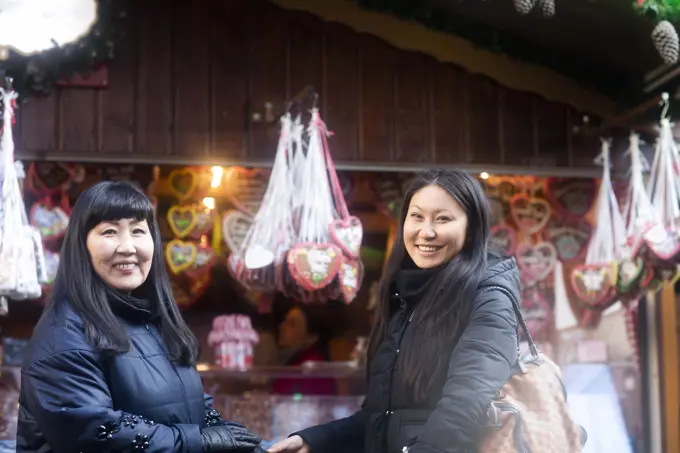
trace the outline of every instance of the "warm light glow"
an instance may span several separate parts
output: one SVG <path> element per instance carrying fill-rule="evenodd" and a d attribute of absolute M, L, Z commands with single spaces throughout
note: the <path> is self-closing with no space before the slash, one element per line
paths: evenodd
<path fill-rule="evenodd" d="M 480 178 L 484 180 L 487 180 L 489 178 L 489 174 L 487 172 L 483 172 L 480 174 Z"/>
<path fill-rule="evenodd" d="M 222 181 L 223 174 L 224 170 L 221 166 L 213 166 L 211 169 L 212 173 L 211 188 L 215 188 L 219 187 Z"/>
<path fill-rule="evenodd" d="M 215 199 L 212 197 L 205 197 L 202 201 L 206 208 L 210 210 L 214 210 L 215 208 Z"/>

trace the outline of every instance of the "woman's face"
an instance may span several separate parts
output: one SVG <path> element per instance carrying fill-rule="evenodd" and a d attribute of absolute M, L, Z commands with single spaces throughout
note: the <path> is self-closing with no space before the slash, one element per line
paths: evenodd
<path fill-rule="evenodd" d="M 416 192 L 410 202 L 403 227 L 404 244 L 408 254 L 417 266 L 424 269 L 437 267 L 449 261 L 459 253 L 465 244 L 468 220 L 466 213 L 461 205 L 444 189 L 437 185 L 429 185 Z"/>
<path fill-rule="evenodd" d="M 289 310 L 284 320 L 279 327 L 279 345 L 283 348 L 299 348 L 309 346 L 316 341 L 316 337 L 308 333 L 307 320 L 305 314 L 301 309 L 297 308 Z"/>
<path fill-rule="evenodd" d="M 94 227 L 88 234 L 86 243 L 95 271 L 103 281 L 112 287 L 121 291 L 130 292 L 142 285 L 148 276 L 152 262 L 154 250 L 154 243 L 146 220 L 139 221 L 135 219 L 122 219 L 115 221 L 103 222 Z"/>

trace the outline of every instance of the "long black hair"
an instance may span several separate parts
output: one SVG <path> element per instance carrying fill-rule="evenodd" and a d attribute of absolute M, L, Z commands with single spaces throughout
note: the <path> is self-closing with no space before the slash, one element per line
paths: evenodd
<path fill-rule="evenodd" d="M 460 253 L 438 271 L 429 289 L 417 307 L 410 328 L 412 335 L 401 347 L 402 353 L 398 359 L 398 367 L 412 399 L 418 402 L 426 398 L 438 373 L 432 371 L 448 366 L 448 360 L 442 360 L 442 354 L 457 341 L 465 328 L 469 319 L 471 304 L 476 295 L 478 284 L 486 267 L 490 230 L 489 220 L 490 212 L 488 201 L 484 191 L 477 180 L 464 172 L 454 170 L 432 169 L 418 174 L 404 197 L 397 233 L 385 270 L 377 289 L 378 299 L 375 321 L 369 343 L 369 361 L 385 337 L 391 312 L 390 301 L 393 294 L 392 284 L 400 271 L 409 260 L 404 244 L 403 227 L 412 197 L 422 188 L 433 185 L 443 188 L 461 205 L 467 216 L 466 240 Z"/>
<path fill-rule="evenodd" d="M 159 317 L 159 331 L 173 360 L 186 365 L 195 363 L 200 352 L 196 338 L 183 319 L 173 296 L 169 277 L 166 269 L 160 232 L 152 204 L 146 196 L 131 183 L 104 181 L 91 186 L 80 195 L 73 208 L 62 246 L 59 265 L 51 304 L 56 308 L 68 302 L 83 319 L 87 341 L 96 349 L 105 354 L 118 354 L 127 352 L 130 347 L 129 338 L 123 326 L 113 313 L 109 300 L 110 288 L 95 272 L 86 243 L 88 233 L 101 222 L 126 219 L 146 220 L 154 243 L 153 258 L 149 273 L 144 283 L 132 292 L 133 296 L 147 300 Z"/>

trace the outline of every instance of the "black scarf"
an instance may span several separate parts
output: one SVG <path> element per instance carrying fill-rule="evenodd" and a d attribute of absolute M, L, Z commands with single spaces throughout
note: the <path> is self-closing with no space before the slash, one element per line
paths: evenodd
<path fill-rule="evenodd" d="M 396 291 L 401 299 L 405 301 L 411 307 L 418 303 L 424 297 L 431 285 L 433 279 L 437 275 L 441 268 L 423 269 L 417 267 L 408 256 L 405 260 L 401 270 L 396 274 L 393 284 Z"/>
<path fill-rule="evenodd" d="M 107 286 L 106 292 L 112 310 L 114 314 L 130 321 L 135 322 L 147 323 L 155 320 L 158 316 L 157 310 L 150 301 L 130 295 L 121 293 L 121 292 Z"/>

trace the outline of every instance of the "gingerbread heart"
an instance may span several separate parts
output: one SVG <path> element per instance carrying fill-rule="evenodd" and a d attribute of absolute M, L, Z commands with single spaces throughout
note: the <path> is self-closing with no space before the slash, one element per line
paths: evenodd
<path fill-rule="evenodd" d="M 228 195 L 231 201 L 236 208 L 252 216 L 257 213 L 262 202 L 268 186 L 268 175 L 259 169 L 249 169 L 238 167 L 231 167 L 226 174 L 226 186 L 228 189 Z"/>
<path fill-rule="evenodd" d="M 538 287 L 535 286 L 522 292 L 522 299 L 521 303 L 522 313 L 531 335 L 537 339 L 542 334 L 550 323 L 553 315 L 551 307 Z"/>
<path fill-rule="evenodd" d="M 594 179 L 578 178 L 567 178 L 553 177 L 546 180 L 546 194 L 552 203 L 556 210 L 565 215 L 580 218 L 584 217 L 591 209 L 595 201 L 597 190 L 597 183 Z"/>
<path fill-rule="evenodd" d="M 298 244 L 289 251 L 287 257 L 288 268 L 291 275 L 300 286 L 308 291 L 315 291 L 327 287 L 339 272 L 342 260 L 342 251 L 338 246 L 330 244 Z"/>
<path fill-rule="evenodd" d="M 198 245 L 196 248 L 195 258 L 191 266 L 183 272 L 194 280 L 195 280 L 209 272 L 214 263 L 215 257 L 214 251 L 210 247 Z"/>
<path fill-rule="evenodd" d="M 351 303 L 355 298 L 361 286 L 363 279 L 363 267 L 360 261 L 353 260 L 343 255 L 340 268 L 338 275 L 338 281 L 343 299 L 347 304 Z"/>
<path fill-rule="evenodd" d="M 212 231 L 214 224 L 215 215 L 213 210 L 196 206 L 194 209 L 196 221 L 192 229 L 189 234 L 192 238 L 199 239 L 203 236 L 208 234 Z"/>
<path fill-rule="evenodd" d="M 191 197 L 196 189 L 198 182 L 198 177 L 196 171 L 190 168 L 175 169 L 168 175 L 169 186 L 171 191 L 180 201 L 185 200 Z"/>
<path fill-rule="evenodd" d="M 670 231 L 661 225 L 657 225 L 646 231 L 644 235 L 644 244 L 647 249 L 646 253 L 651 261 L 672 262 L 677 262 L 680 254 L 680 241 L 676 232 Z"/>
<path fill-rule="evenodd" d="M 193 265 L 196 258 L 197 249 L 195 244 L 177 239 L 174 239 L 167 244 L 165 248 L 165 254 L 168 265 L 173 274 L 178 274 L 185 270 L 189 269 Z"/>
<path fill-rule="evenodd" d="M 329 227 L 329 233 L 333 242 L 340 247 L 345 254 L 352 258 L 358 257 L 360 252 L 363 235 L 363 228 L 360 220 L 357 217 L 351 216 L 349 218 L 336 220 L 331 223 Z"/>
<path fill-rule="evenodd" d="M 581 303 L 592 309 L 603 310 L 612 305 L 616 300 L 616 282 L 618 273 L 616 263 L 609 264 L 593 265 L 578 265 L 572 269 L 570 282 L 573 290 Z"/>
<path fill-rule="evenodd" d="M 502 222 L 501 224 L 495 225 L 491 228 L 491 241 L 507 256 L 511 256 L 515 254 L 517 243 L 517 235 L 515 229 L 511 226 Z"/>
<path fill-rule="evenodd" d="M 252 225 L 253 218 L 242 212 L 237 210 L 230 210 L 223 215 L 222 224 L 222 228 L 223 240 L 232 252 L 238 252 L 240 249 Z"/>
<path fill-rule="evenodd" d="M 529 235 L 538 233 L 544 229 L 550 219 L 551 213 L 551 207 L 547 200 L 535 197 L 531 197 L 525 194 L 518 194 L 513 197 L 510 203 L 510 213 L 515 223 L 518 227 L 521 233 L 529 234 Z"/>
<path fill-rule="evenodd" d="M 551 274 L 554 269 L 557 258 L 557 252 L 554 246 L 548 242 L 541 242 L 535 245 L 525 243 L 519 246 L 516 252 L 518 264 L 521 271 L 527 276 L 530 281 L 538 282 L 543 280 Z"/>
<path fill-rule="evenodd" d="M 197 218 L 194 206 L 172 206 L 167 213 L 167 218 L 170 228 L 175 235 L 180 238 L 186 237 L 194 228 L 197 222 Z"/>
<path fill-rule="evenodd" d="M 592 229 L 591 225 L 584 220 L 580 221 L 576 221 L 565 217 L 552 220 L 543 232 L 543 237 L 555 246 L 559 260 L 563 262 L 568 262 L 583 258 L 590 240 Z"/>
<path fill-rule="evenodd" d="M 41 235 L 45 240 L 62 237 L 64 235 L 68 225 L 69 217 L 61 207 L 53 207 L 47 202 L 36 202 L 31 208 L 29 215 L 30 223 L 39 229 Z"/>
<path fill-rule="evenodd" d="M 617 282 L 617 288 L 619 293 L 626 294 L 633 292 L 637 292 L 640 288 L 640 282 L 643 277 L 647 275 L 650 279 L 653 273 L 646 273 L 643 259 L 637 258 L 636 259 L 624 260 L 618 265 Z"/>

